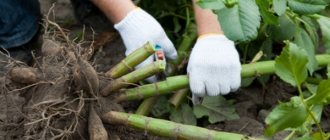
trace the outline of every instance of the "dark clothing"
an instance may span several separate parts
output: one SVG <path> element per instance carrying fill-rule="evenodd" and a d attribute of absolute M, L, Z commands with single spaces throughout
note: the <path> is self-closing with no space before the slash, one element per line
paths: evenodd
<path fill-rule="evenodd" d="M 38 0 L 4 0 L 0 2 L 0 47 L 8 49 L 9 48 L 13 48 L 18 47 L 29 42 L 36 34 L 38 32 L 40 15 L 40 8 Z"/>

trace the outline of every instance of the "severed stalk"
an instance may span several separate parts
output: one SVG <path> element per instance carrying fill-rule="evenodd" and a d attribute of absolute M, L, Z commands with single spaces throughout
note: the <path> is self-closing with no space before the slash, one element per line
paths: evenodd
<path fill-rule="evenodd" d="M 110 111 L 110 112 L 103 114 L 102 117 L 103 122 L 111 124 L 116 124 L 127 125 L 134 128 L 141 129 L 146 131 L 160 136 L 173 138 L 176 139 L 187 139 L 210 140 L 255 140 L 257 139 L 245 135 L 233 133 L 215 131 L 213 130 L 208 130 L 208 129 L 190 125 L 186 125 L 173 122 L 167 120 L 157 119 L 140 115 L 134 114 L 129 114 L 120 112 Z"/>
<path fill-rule="evenodd" d="M 130 89 L 126 90 L 118 97 L 117 98 L 118 101 L 130 100 L 134 100 L 141 99 L 162 94 L 169 94 L 170 92 L 189 87 L 189 83 L 188 76 L 186 75 L 182 75 L 178 76 L 168 77 L 166 81 L 150 84 Z M 241 77 L 244 78 L 263 75 L 267 74 L 271 74 L 275 73 L 275 61 L 271 60 L 273 61 L 254 62 L 256 63 L 244 64 L 242 66 Z M 316 58 L 319 66 L 327 66 L 330 62 L 330 55 L 317 55 Z"/>
<path fill-rule="evenodd" d="M 155 97 L 151 97 L 144 100 L 139 106 L 135 113 L 135 114 L 147 116 L 150 112 L 153 106 L 154 105 L 156 104 L 159 98 L 159 96 L 153 96 Z"/>
<path fill-rule="evenodd" d="M 175 92 L 173 96 L 169 99 L 169 102 L 176 108 L 178 108 L 184 99 L 186 99 L 188 94 L 189 90 L 188 88 L 184 88 L 182 89 L 181 89 Z"/>
<path fill-rule="evenodd" d="M 166 65 L 164 61 L 156 61 L 146 66 L 136 70 L 132 72 L 110 82 L 101 92 L 103 96 L 106 96 L 110 94 L 111 92 L 119 90 L 119 89 L 127 87 L 133 84 L 134 83 L 136 83 L 149 77 L 160 72 L 164 71 Z"/>
<path fill-rule="evenodd" d="M 124 75 L 130 72 L 131 71 L 133 71 L 134 67 L 142 62 L 150 56 L 155 53 L 155 49 L 152 44 L 148 42 L 142 47 L 141 47 L 133 52 L 124 59 L 118 64 L 111 69 L 105 74 L 107 77 L 115 79 Z"/>

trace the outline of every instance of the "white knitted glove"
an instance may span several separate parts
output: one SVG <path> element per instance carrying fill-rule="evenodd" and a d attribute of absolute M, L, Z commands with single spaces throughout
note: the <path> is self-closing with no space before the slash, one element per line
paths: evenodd
<path fill-rule="evenodd" d="M 241 65 L 239 59 L 239 55 L 235 48 L 234 43 L 223 35 L 209 35 L 199 38 L 196 43 L 194 47 L 190 56 L 188 65 L 187 70 L 189 77 L 190 88 L 194 97 L 192 99 L 195 104 L 198 103 L 198 97 L 223 95 L 227 94 L 230 92 L 235 91 L 240 87 L 241 79 L 240 75 L 241 69 Z"/>
<path fill-rule="evenodd" d="M 176 59 L 177 55 L 176 48 L 175 50 L 173 43 L 169 39 L 160 24 L 150 15 L 143 10 L 138 8 L 129 13 L 123 20 L 113 26 L 119 31 L 119 32 L 124 42 L 126 49 L 126 53 L 125 51 L 126 56 L 128 55 L 138 48 L 144 45 L 148 41 L 152 44 L 161 46 L 165 54 L 168 59 Z M 154 61 L 154 56 L 150 56 L 149 58 L 137 66 L 136 68 L 139 68 L 151 63 Z M 154 75 L 146 80 L 150 82 L 154 82 L 157 80 L 155 76 Z"/>

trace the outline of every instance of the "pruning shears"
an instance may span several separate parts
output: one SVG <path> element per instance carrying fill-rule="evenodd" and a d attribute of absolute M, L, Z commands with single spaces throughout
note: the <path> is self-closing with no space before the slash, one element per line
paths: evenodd
<path fill-rule="evenodd" d="M 165 55 L 163 50 L 162 49 L 160 45 L 155 45 L 155 60 L 158 61 L 162 61 L 166 63 Z"/>
<path fill-rule="evenodd" d="M 155 61 L 163 61 L 166 67 L 166 60 L 164 52 L 161 46 L 157 44 L 155 46 L 155 53 L 154 57 Z M 162 80 L 166 78 L 166 76 L 165 72 L 162 72 L 156 75 L 156 76 L 158 79 Z"/>

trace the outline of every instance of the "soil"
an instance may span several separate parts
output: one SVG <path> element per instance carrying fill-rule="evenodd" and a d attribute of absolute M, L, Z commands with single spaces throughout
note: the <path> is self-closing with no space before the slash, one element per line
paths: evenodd
<path fill-rule="evenodd" d="M 80 90 L 73 80 L 72 71 L 76 65 L 74 60 L 67 51 L 77 51 L 72 48 L 62 49 L 59 54 L 49 57 L 40 54 L 35 57 L 35 63 L 31 66 L 37 69 L 42 78 L 39 82 L 28 84 L 24 84 L 17 82 L 13 82 L 7 71 L 14 67 L 27 67 L 25 64 L 12 60 L 0 55 L 1 58 L 7 60 L 1 63 L 0 83 L 1 87 L 0 102 L 0 140 L 5 139 L 46 139 L 53 136 L 57 136 L 69 139 L 88 139 L 87 125 L 88 115 L 88 104 L 96 98 L 85 93 Z M 262 136 L 265 125 L 264 121 L 266 116 L 275 105 L 281 101 L 287 101 L 291 97 L 296 94 L 296 90 L 275 77 L 273 77 L 264 87 L 258 83 L 254 83 L 247 88 L 242 88 L 238 91 L 226 97 L 226 98 L 235 100 L 235 107 L 240 117 L 238 120 L 229 121 L 208 125 L 203 127 L 219 131 L 234 132 L 256 137 Z M 100 88 L 104 87 L 107 80 L 103 77 L 104 73 L 124 58 L 124 46 L 119 36 L 113 29 L 109 28 L 105 30 L 93 32 L 90 28 L 86 28 L 83 43 L 77 45 L 86 56 L 82 55 L 72 55 L 75 57 L 90 58 L 89 61 L 96 71 L 100 80 Z M 111 140 L 150 139 L 168 139 L 155 136 L 146 132 L 122 126 L 104 124 Z M 66 19 L 74 19 L 69 0 L 62 0 L 56 8 L 57 18 L 72 40 L 81 32 L 84 27 L 74 22 L 70 24 L 65 23 Z M 134 102 L 122 104 L 118 104 L 112 101 L 112 97 L 100 98 L 98 103 L 105 107 L 98 107 L 97 112 L 113 110 L 120 111 L 134 110 L 139 102 Z M 273 137 L 274 140 L 282 140 L 287 134 L 287 132 L 282 132 Z M 50 3 L 46 2 L 42 2 L 43 11 L 45 12 L 50 8 Z M 330 130 L 330 126 L 328 120 L 321 123 L 325 130 Z M 87 53 L 91 45 L 98 50 L 92 55 Z M 67 45 L 63 42 L 60 46 Z"/>

